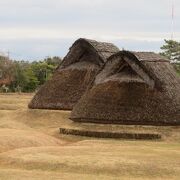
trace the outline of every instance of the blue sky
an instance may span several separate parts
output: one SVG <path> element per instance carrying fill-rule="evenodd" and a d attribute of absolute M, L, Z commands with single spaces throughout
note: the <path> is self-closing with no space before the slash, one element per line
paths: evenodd
<path fill-rule="evenodd" d="M 0 0 L 0 51 L 6 52 L 10 51 L 11 57 L 16 59 L 35 60 L 41 59 L 47 56 L 65 56 L 68 51 L 68 49 L 77 38 L 83 37 L 115 43 L 120 48 L 124 48 L 128 50 L 145 51 L 160 51 L 159 47 L 163 44 L 163 40 L 171 38 L 171 6 L 172 0 Z M 174 40 L 180 40 L 180 0 L 174 0 L 175 7 L 174 34 Z"/>

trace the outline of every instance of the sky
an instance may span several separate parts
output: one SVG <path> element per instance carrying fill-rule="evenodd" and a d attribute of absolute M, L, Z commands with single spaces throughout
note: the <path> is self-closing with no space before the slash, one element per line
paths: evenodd
<path fill-rule="evenodd" d="M 164 40 L 165 39 L 171 39 L 172 25 L 171 16 L 172 1 L 174 1 L 174 39 L 180 41 L 180 1 L 178 0 L 0 0 L 0 53 L 5 53 L 9 52 L 11 58 L 19 60 L 21 59 L 33 61 L 42 59 L 48 56 L 57 56 L 64 57 L 67 53 L 69 48 L 76 39 L 81 38 L 87 38 L 102 41 L 112 42 L 120 48 L 137 51 L 152 51 L 159 52 Z"/>

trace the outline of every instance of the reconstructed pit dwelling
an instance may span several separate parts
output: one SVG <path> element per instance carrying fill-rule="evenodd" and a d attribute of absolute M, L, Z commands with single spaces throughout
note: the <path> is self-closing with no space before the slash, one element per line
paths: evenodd
<path fill-rule="evenodd" d="M 121 51 L 110 57 L 104 67 L 96 77 L 90 88 L 82 97 L 73 109 L 70 119 L 77 122 L 83 122 L 104 123 L 113 124 L 136 125 L 180 125 L 180 78 L 177 76 L 175 71 L 169 61 L 160 55 L 150 52 L 137 52 Z"/>
<path fill-rule="evenodd" d="M 94 79 L 98 72 L 102 67 L 108 58 L 113 54 L 118 52 L 120 50 L 116 46 L 110 43 L 98 42 L 93 40 L 83 39 L 78 39 L 72 46 L 69 52 L 63 60 L 63 61 L 59 66 L 53 76 L 52 79 L 45 83 L 36 94 L 33 98 L 29 105 L 29 108 L 36 109 L 51 109 L 68 110 L 72 110 L 73 107 L 85 92 L 88 86 Z"/>

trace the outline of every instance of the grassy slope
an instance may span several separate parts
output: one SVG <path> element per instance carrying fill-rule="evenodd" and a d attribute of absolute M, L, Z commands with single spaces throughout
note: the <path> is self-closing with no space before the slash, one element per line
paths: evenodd
<path fill-rule="evenodd" d="M 120 176 L 123 179 L 180 179 L 180 145 L 179 141 L 180 137 L 180 133 L 179 128 L 167 128 L 167 137 L 162 141 L 141 141 L 107 140 L 100 140 L 91 138 L 67 136 L 59 135 L 58 126 L 65 124 L 70 112 L 58 111 L 36 110 L 28 110 L 26 107 L 32 95 L 0 95 L 0 179 L 19 179 L 74 179 L 119 179 Z M 86 126 L 85 128 L 90 128 L 93 126 Z M 158 131 L 164 131 L 164 130 L 158 128 Z M 167 138 L 169 134 L 171 138 Z"/>

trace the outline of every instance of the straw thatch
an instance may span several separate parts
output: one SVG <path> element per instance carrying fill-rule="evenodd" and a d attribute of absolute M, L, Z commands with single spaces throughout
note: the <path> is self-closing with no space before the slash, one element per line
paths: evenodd
<path fill-rule="evenodd" d="M 167 59 L 157 54 L 150 52 L 134 52 L 122 51 L 110 57 L 102 70 L 97 76 L 91 88 L 87 91 L 74 108 L 71 115 L 71 119 L 74 121 L 84 122 L 107 123 L 147 125 L 180 125 L 180 78 L 177 76 L 175 71 Z"/>
<path fill-rule="evenodd" d="M 53 76 L 51 80 L 46 83 L 37 93 L 29 104 L 29 108 L 40 109 L 54 109 L 71 110 L 76 102 L 77 102 L 86 90 L 88 85 L 94 78 L 97 73 L 105 63 L 108 57 L 120 50 L 112 44 L 108 43 L 99 42 L 92 40 L 83 39 L 79 39 L 71 47 L 69 52 L 57 69 Z"/>
<path fill-rule="evenodd" d="M 70 135 L 81 136 L 91 137 L 104 138 L 124 139 L 130 139 L 147 140 L 153 140 L 161 139 L 161 135 L 156 133 L 136 133 L 120 132 L 102 131 L 98 131 L 78 129 L 62 128 L 60 128 L 60 134 Z"/>

